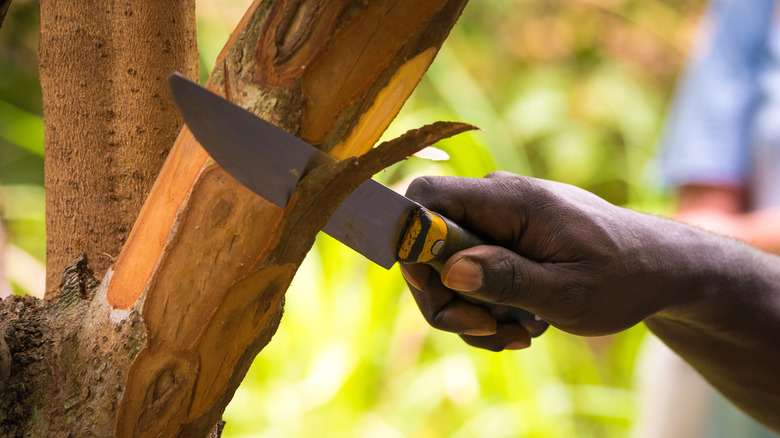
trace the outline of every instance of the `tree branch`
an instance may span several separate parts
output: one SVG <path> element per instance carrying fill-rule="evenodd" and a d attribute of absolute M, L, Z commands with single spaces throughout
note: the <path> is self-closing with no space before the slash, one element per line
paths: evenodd
<path fill-rule="evenodd" d="M 2 26 L 11 2 L 11 0 L 0 0 L 0 28 L 2 28 Z"/>

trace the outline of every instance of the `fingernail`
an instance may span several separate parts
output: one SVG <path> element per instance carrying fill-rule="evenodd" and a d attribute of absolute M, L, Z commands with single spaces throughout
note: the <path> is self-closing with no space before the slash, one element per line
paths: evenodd
<path fill-rule="evenodd" d="M 505 346 L 504 349 L 509 350 L 518 350 L 527 348 L 531 345 L 530 344 L 520 341 L 515 341 Z"/>
<path fill-rule="evenodd" d="M 476 290 L 482 285 L 483 275 L 481 267 L 472 261 L 465 259 L 461 259 L 454 264 L 449 270 L 443 280 L 444 285 L 451 289 L 461 292 L 472 292 Z"/>
<path fill-rule="evenodd" d="M 421 278 L 427 270 L 415 269 L 414 265 L 399 264 L 402 274 L 408 283 L 413 287 L 419 290 L 423 290 L 424 284 L 427 280 L 427 278 L 423 279 Z"/>
<path fill-rule="evenodd" d="M 522 322 L 523 327 L 526 329 L 531 337 L 537 337 L 544 333 L 549 326 L 547 322 L 540 319 L 533 321 L 526 321 Z"/>
<path fill-rule="evenodd" d="M 473 329 L 465 332 L 464 333 L 465 335 L 476 336 L 488 336 L 492 335 L 496 333 L 496 330 L 482 329 Z"/>

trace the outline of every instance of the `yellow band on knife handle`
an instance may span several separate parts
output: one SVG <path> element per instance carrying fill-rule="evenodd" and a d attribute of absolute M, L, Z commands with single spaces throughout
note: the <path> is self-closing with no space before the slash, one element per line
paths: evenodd
<path fill-rule="evenodd" d="M 400 240 L 397 253 L 398 260 L 404 263 L 424 263 L 433 267 L 439 273 L 448 259 L 457 252 L 475 246 L 487 244 L 486 242 L 444 217 L 421 207 L 411 213 Z M 458 294 L 466 301 L 472 302 L 484 307 L 491 311 L 499 322 L 520 323 L 527 321 L 535 321 L 534 315 L 520 308 L 496 305 Z"/>
<path fill-rule="evenodd" d="M 440 216 L 436 215 L 425 209 L 419 209 L 412 212 L 400 243 L 398 254 L 399 261 L 410 263 L 428 263 L 433 260 L 438 252 L 434 248 L 439 249 L 447 237 L 447 227 L 445 222 Z"/>
<path fill-rule="evenodd" d="M 460 250 L 475 246 L 484 244 L 483 241 L 448 219 L 424 208 L 412 212 L 399 244 L 398 253 L 399 261 L 407 263 L 425 263 L 432 266 L 439 272 L 447 259 Z"/>

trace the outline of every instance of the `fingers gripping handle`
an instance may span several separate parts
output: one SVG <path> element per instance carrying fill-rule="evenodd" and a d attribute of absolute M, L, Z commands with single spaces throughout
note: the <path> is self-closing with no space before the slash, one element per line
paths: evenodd
<path fill-rule="evenodd" d="M 462 249 L 484 244 L 484 242 L 473 234 L 466 231 L 450 220 L 426 209 L 422 208 L 412 212 L 404 232 L 398 252 L 399 260 L 406 263 L 427 263 L 439 272 L 450 257 Z"/>
<path fill-rule="evenodd" d="M 439 272 L 450 257 L 461 250 L 480 245 L 486 244 L 486 242 L 445 217 L 430 211 L 423 207 L 412 212 L 401 239 L 397 253 L 399 261 L 406 263 L 424 263 L 429 265 Z M 502 306 L 478 300 L 474 298 L 459 294 L 464 300 L 478 304 L 490 310 L 500 322 L 514 322 L 535 321 L 535 315 L 522 309 L 515 307 Z"/>

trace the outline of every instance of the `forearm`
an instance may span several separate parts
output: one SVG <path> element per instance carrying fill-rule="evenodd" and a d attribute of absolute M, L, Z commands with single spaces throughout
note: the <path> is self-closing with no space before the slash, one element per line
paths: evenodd
<path fill-rule="evenodd" d="M 587 336 L 617 333 L 642 321 L 727 396 L 756 418 L 780 430 L 780 347 L 780 259 L 737 241 L 671 220 L 619 208 L 583 190 L 563 184 L 502 173 L 492 174 L 485 179 L 432 177 L 415 180 L 407 193 L 411 198 L 501 245 L 484 245 L 462 250 L 449 259 L 439 275 L 424 265 L 410 265 L 403 268 L 411 290 L 425 318 L 436 328 L 460 334 L 469 345 L 496 351 L 526 347 L 540 331 L 525 324 L 499 323 L 495 315 L 458 297 L 455 292 L 492 304 L 526 309 L 554 327 L 573 334 Z"/>
<path fill-rule="evenodd" d="M 778 336 L 780 332 L 780 258 L 759 251 L 744 244 L 697 230 L 690 229 L 682 232 L 684 236 L 674 248 L 670 249 L 670 258 L 683 261 L 678 268 L 687 277 L 678 284 L 688 285 L 683 289 L 671 289 L 672 293 L 680 295 L 670 299 L 670 305 L 645 320 L 646 325 L 670 347 L 693 366 L 717 389 L 752 416 L 771 427 L 780 430 L 780 385 Z"/>

